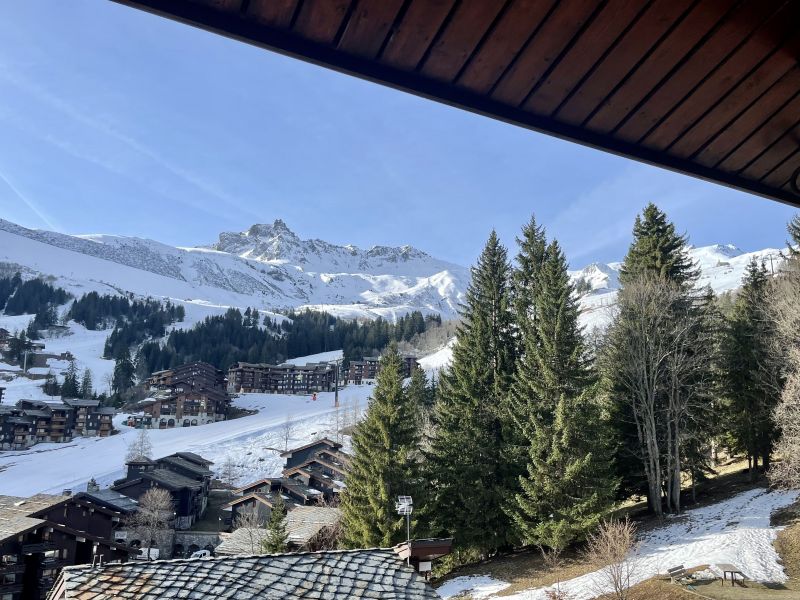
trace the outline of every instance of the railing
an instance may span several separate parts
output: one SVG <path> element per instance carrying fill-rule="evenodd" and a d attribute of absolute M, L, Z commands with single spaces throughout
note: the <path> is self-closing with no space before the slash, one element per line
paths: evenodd
<path fill-rule="evenodd" d="M 55 543 L 51 541 L 43 541 L 39 542 L 24 544 L 22 546 L 22 552 L 25 554 L 33 554 L 47 552 L 45 551 L 56 549 Z"/>
<path fill-rule="evenodd" d="M 21 573 L 25 571 L 25 566 L 24 562 L 18 562 L 16 563 L 0 563 L 0 574 Z"/>

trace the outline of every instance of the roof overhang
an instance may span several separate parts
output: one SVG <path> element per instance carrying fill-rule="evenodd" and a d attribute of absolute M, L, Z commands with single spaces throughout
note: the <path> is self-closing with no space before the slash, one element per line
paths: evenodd
<path fill-rule="evenodd" d="M 605 0 L 327 0 L 321 3 L 296 0 L 114 0 L 245 42 L 530 129 L 800 207 L 800 40 L 797 25 L 800 14 L 800 0 L 765 2 L 758 0 Z"/>

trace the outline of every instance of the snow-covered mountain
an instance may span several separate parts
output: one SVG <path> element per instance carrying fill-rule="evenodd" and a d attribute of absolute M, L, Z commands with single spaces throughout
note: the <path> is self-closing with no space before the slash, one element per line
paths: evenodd
<path fill-rule="evenodd" d="M 730 244 L 724 245 L 717 244 L 709 246 L 690 248 L 689 255 L 701 272 L 697 284 L 700 287 L 710 286 L 716 295 L 739 288 L 747 266 L 754 257 L 759 262 L 763 260 L 770 269 L 777 271 L 783 261 L 780 249 L 766 249 L 747 253 Z M 570 276 L 577 287 L 585 292 L 581 299 L 582 312 L 581 319 L 583 325 L 590 329 L 602 326 L 608 322 L 617 292 L 620 286 L 618 278 L 621 262 L 593 263 L 582 269 L 570 272 Z"/>
<path fill-rule="evenodd" d="M 78 295 L 91 290 L 107 293 L 124 292 L 168 298 L 204 307 L 251 306 L 272 310 L 306 307 L 323 309 L 347 317 L 393 317 L 414 310 L 440 314 L 446 318 L 455 316 L 469 277 L 468 269 L 435 258 L 410 246 L 394 247 L 376 246 L 366 251 L 350 245 L 340 246 L 320 240 L 301 240 L 283 221 L 254 225 L 246 231 L 222 233 L 218 242 L 207 246 L 180 248 L 147 239 L 110 235 L 69 235 L 25 228 L 0 219 L 0 261 L 21 265 L 31 273 L 52 276 L 57 284 Z"/>

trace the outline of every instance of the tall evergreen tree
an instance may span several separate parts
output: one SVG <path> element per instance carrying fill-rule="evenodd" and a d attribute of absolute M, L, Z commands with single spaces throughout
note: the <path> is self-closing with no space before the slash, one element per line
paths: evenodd
<path fill-rule="evenodd" d="M 67 398 L 75 398 L 79 397 L 80 393 L 77 371 L 77 367 L 75 361 L 71 359 L 69 366 L 65 375 L 61 390 L 62 397 Z"/>
<path fill-rule="evenodd" d="M 418 446 L 419 440 L 417 413 L 418 408 L 403 388 L 402 361 L 394 343 L 381 359 L 375 388 L 364 418 L 356 427 L 353 437 L 353 459 L 345 481 L 346 486 L 341 495 L 341 503 L 344 544 L 349 547 L 389 547 L 405 539 L 404 518 L 394 513 L 397 495 L 417 495 L 420 485 Z"/>
<path fill-rule="evenodd" d="M 92 374 L 90 368 L 85 368 L 81 382 L 80 391 L 80 397 L 84 399 L 89 399 L 93 397 L 94 391 Z"/>
<path fill-rule="evenodd" d="M 435 532 L 452 534 L 459 548 L 485 555 L 508 543 L 509 521 L 501 506 L 506 490 L 508 465 L 503 456 L 502 424 L 507 411 L 505 404 L 514 368 L 514 346 L 509 288 L 510 269 L 506 251 L 493 231 L 472 273 L 453 350 L 453 358 L 450 368 L 442 374 L 434 410 L 434 432 L 429 455 L 430 479 L 434 485 L 435 501 L 432 507 L 432 521 Z"/>
<path fill-rule="evenodd" d="M 662 279 L 673 281 L 682 284 L 688 283 L 696 279 L 699 273 L 686 252 L 687 237 L 676 233 L 674 224 L 668 220 L 667 215 L 651 202 L 646 206 L 641 215 L 637 215 L 633 231 L 634 239 L 624 260 L 620 273 L 620 280 L 623 285 L 645 274 L 654 275 Z"/>
<path fill-rule="evenodd" d="M 561 549 L 595 525 L 610 502 L 615 490 L 609 455 L 608 436 L 603 435 L 603 422 L 596 398 L 596 389 L 590 387 L 592 376 L 578 319 L 579 309 L 573 286 L 569 280 L 567 260 L 555 240 L 547 248 L 533 298 L 533 311 L 536 317 L 531 326 L 535 343 L 526 344 L 525 353 L 519 360 L 512 395 L 523 394 L 525 399 L 514 414 L 518 428 L 527 443 L 527 474 L 520 478 L 521 490 L 506 507 L 514 520 L 519 538 L 526 543 L 535 543 Z"/>
<path fill-rule="evenodd" d="M 263 551 L 269 554 L 274 554 L 286 552 L 288 541 L 288 534 L 286 522 L 287 509 L 281 493 L 277 492 L 274 497 L 269 520 L 267 524 L 267 535 L 263 542 Z"/>
<path fill-rule="evenodd" d="M 769 466 L 773 446 L 779 435 L 771 414 L 780 399 L 781 382 L 778 366 L 771 356 L 769 344 L 774 334 L 772 319 L 765 312 L 769 299 L 770 279 L 764 262 L 759 265 L 754 258 L 749 264 L 732 312 L 727 321 L 721 346 L 721 365 L 723 385 L 730 415 L 725 420 L 729 426 L 729 431 L 739 449 L 746 453 L 751 464 L 751 475 L 754 479 L 760 458 L 765 468 Z"/>
<path fill-rule="evenodd" d="M 112 379 L 112 391 L 116 394 L 121 394 L 133 387 L 134 383 L 135 368 L 129 354 L 127 347 L 124 347 L 118 354 L 115 363 Z"/>
<path fill-rule="evenodd" d="M 789 255 L 794 258 L 800 258 L 800 214 L 795 214 L 787 225 L 787 232 L 789 233 L 790 239 L 787 244 L 788 246 Z"/>

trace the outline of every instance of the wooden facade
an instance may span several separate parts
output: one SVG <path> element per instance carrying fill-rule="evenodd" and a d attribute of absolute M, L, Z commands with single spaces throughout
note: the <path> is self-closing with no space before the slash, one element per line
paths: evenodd
<path fill-rule="evenodd" d="M 231 393 L 254 393 L 309 394 L 334 391 L 336 383 L 336 365 L 328 363 L 310 363 L 302 366 L 289 364 L 275 365 L 260 363 L 252 363 L 238 362 L 229 369 L 228 376 L 228 388 Z"/>
<path fill-rule="evenodd" d="M 111 407 L 101 407 L 96 400 L 65 399 L 61 402 L 47 402 L 35 400 L 20 400 L 14 406 L 0 405 L 0 450 L 24 450 L 38 443 L 50 442 L 61 443 L 71 441 L 76 435 L 108 437 L 112 433 L 115 410 Z"/>
<path fill-rule="evenodd" d="M 115 0 L 122 3 L 265 48 L 493 118 L 800 207 L 800 33 L 800 0 L 779 1 L 687 0 L 612 0 L 604 3 L 579 0 L 338 0 L 330 2 L 239 0 Z"/>
<path fill-rule="evenodd" d="M 45 598 L 62 566 L 87 564 L 96 560 L 111 561 L 126 561 L 131 551 L 125 545 L 115 541 L 115 532 L 120 524 L 124 513 L 93 502 L 86 497 L 69 495 L 55 496 L 41 494 L 28 498 L 0 496 L 0 564 L 0 598 L 7 600 L 36 600 Z"/>

